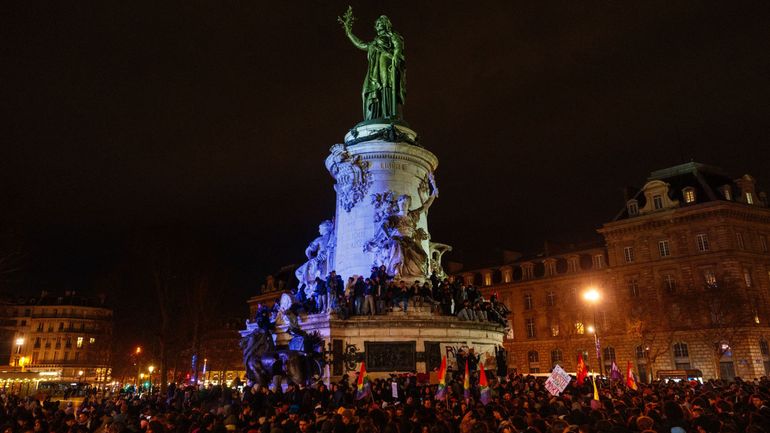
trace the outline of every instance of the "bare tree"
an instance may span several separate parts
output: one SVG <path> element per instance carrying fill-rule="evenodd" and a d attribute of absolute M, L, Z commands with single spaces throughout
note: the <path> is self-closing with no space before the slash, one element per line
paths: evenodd
<path fill-rule="evenodd" d="M 652 378 L 652 367 L 658 358 L 670 352 L 673 342 L 675 330 L 668 321 L 670 309 L 655 302 L 636 302 L 628 312 L 627 321 L 627 335 L 633 336 L 638 346 L 642 347 L 643 358 L 647 367 L 645 381 L 650 382 Z M 634 346 L 632 355 L 636 356 L 636 348 Z"/>
<path fill-rule="evenodd" d="M 712 361 L 717 376 L 721 378 L 720 360 L 729 351 L 747 327 L 752 326 L 754 318 L 754 311 L 749 308 L 750 304 L 744 290 L 732 279 L 727 274 L 709 284 L 705 284 L 699 289 L 690 290 L 680 295 L 681 304 L 687 307 L 681 311 L 679 318 L 682 326 L 690 331 L 700 343 L 711 349 Z"/>

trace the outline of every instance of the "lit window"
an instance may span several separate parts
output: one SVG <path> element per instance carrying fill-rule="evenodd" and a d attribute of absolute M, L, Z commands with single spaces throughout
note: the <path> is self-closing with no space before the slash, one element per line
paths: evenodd
<path fill-rule="evenodd" d="M 743 234 L 739 232 L 736 232 L 736 240 L 737 248 L 742 250 L 745 249 Z"/>
<path fill-rule="evenodd" d="M 710 269 L 704 271 L 704 279 L 705 283 L 708 287 L 713 288 L 717 286 L 717 281 L 716 276 L 714 271 Z"/>
<path fill-rule="evenodd" d="M 551 325 L 551 334 L 553 337 L 557 337 L 559 334 L 560 329 L 558 324 L 555 324 Z"/>
<path fill-rule="evenodd" d="M 82 348 L 84 338 L 82 337 L 77 337 L 76 343 L 76 347 L 78 348 Z"/>
<path fill-rule="evenodd" d="M 492 283 L 492 275 L 488 273 L 484 275 L 484 285 L 486 286 L 490 286 Z"/>
<path fill-rule="evenodd" d="M 752 205 L 754 204 L 753 192 L 747 192 L 745 193 L 746 203 Z"/>
<path fill-rule="evenodd" d="M 630 263 L 634 261 L 634 252 L 633 247 L 624 247 L 624 255 L 625 261 L 626 263 Z"/>
<path fill-rule="evenodd" d="M 660 195 L 654 195 L 653 198 L 653 207 L 656 211 L 663 208 L 663 203 L 662 196 Z"/>
<path fill-rule="evenodd" d="M 684 199 L 686 203 L 690 204 L 695 202 L 695 191 L 693 188 L 689 187 L 683 190 Z"/>
<path fill-rule="evenodd" d="M 524 304 L 525 310 L 529 310 L 533 308 L 532 294 L 525 294 L 524 299 Z"/>
<path fill-rule="evenodd" d="M 95 338 L 93 337 L 92 336 L 89 340 L 89 344 L 94 344 L 95 342 Z"/>
<path fill-rule="evenodd" d="M 669 240 L 662 240 L 658 242 L 658 245 L 660 257 L 666 257 L 670 256 Z"/>
<path fill-rule="evenodd" d="M 579 321 L 575 323 L 575 329 L 577 334 L 581 334 L 581 335 L 585 333 L 585 328 L 584 324 L 580 321 Z"/>
<path fill-rule="evenodd" d="M 535 325 L 534 318 L 530 318 L 526 319 L 526 329 L 527 337 L 530 338 L 535 338 L 536 335 L 535 330 Z"/>
<path fill-rule="evenodd" d="M 700 252 L 704 252 L 709 251 L 709 242 L 707 234 L 703 233 L 696 235 L 697 247 Z"/>

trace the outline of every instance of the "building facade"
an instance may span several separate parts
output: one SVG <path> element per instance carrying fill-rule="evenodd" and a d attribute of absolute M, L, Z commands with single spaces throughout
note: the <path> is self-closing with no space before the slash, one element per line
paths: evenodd
<path fill-rule="evenodd" d="M 103 298 L 88 298 L 79 296 L 72 292 L 65 292 L 64 296 L 53 296 L 43 291 L 40 297 L 21 298 L 5 303 L 1 306 L 7 335 L 13 335 L 11 349 L 9 366 L 15 369 L 45 373 L 54 379 L 92 383 L 105 383 L 109 381 L 110 373 L 110 351 L 112 336 L 113 311 L 105 303 Z"/>
<path fill-rule="evenodd" d="M 511 308 L 511 330 L 506 337 L 510 365 L 522 372 L 549 372 L 555 364 L 575 372 L 578 353 L 594 371 L 608 372 L 613 360 L 624 372 L 629 361 L 641 378 L 649 380 L 664 370 L 699 369 L 705 378 L 760 377 L 770 373 L 770 308 L 767 303 L 770 298 L 770 211 L 765 194 L 757 194 L 754 178 L 747 175 L 734 180 L 717 168 L 694 162 L 652 172 L 644 187 L 630 196 L 621 212 L 611 221 L 602 225 L 598 232 L 603 238 L 603 245 L 516 259 L 500 266 L 461 273 L 466 283 L 481 283 L 487 296 L 495 293 Z M 599 299 L 589 300 L 584 295 L 593 288 Z"/>

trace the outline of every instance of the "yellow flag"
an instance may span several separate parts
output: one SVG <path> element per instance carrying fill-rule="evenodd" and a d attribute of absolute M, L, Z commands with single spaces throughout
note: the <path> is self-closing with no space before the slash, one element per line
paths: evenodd
<path fill-rule="evenodd" d="M 592 384 L 593 382 L 593 399 L 597 401 L 599 400 L 599 396 L 596 384 L 596 376 L 594 376 L 593 379 Z"/>

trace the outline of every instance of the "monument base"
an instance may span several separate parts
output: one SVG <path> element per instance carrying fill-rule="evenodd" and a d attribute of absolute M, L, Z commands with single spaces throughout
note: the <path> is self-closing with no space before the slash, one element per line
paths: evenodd
<path fill-rule="evenodd" d="M 487 369 L 496 368 L 495 347 L 502 345 L 505 328 L 493 323 L 462 321 L 453 316 L 438 315 L 430 311 L 430 307 L 414 307 L 410 305 L 407 312 L 396 311 L 374 316 L 353 316 L 344 321 L 331 314 L 314 314 L 300 318 L 300 326 L 307 333 L 317 332 L 326 341 L 329 361 L 324 376 L 324 381 L 328 383 L 338 380 L 345 374 L 353 375 L 360 367 L 360 362 L 364 362 L 371 378 L 385 378 L 392 374 L 412 373 L 425 374 L 438 370 L 442 357 L 446 356 L 449 369 L 457 371 L 455 356 L 460 349 L 474 349 Z M 276 339 L 276 345 L 287 344 L 291 336 L 279 330 Z M 460 371 L 465 367 L 459 366 Z"/>

